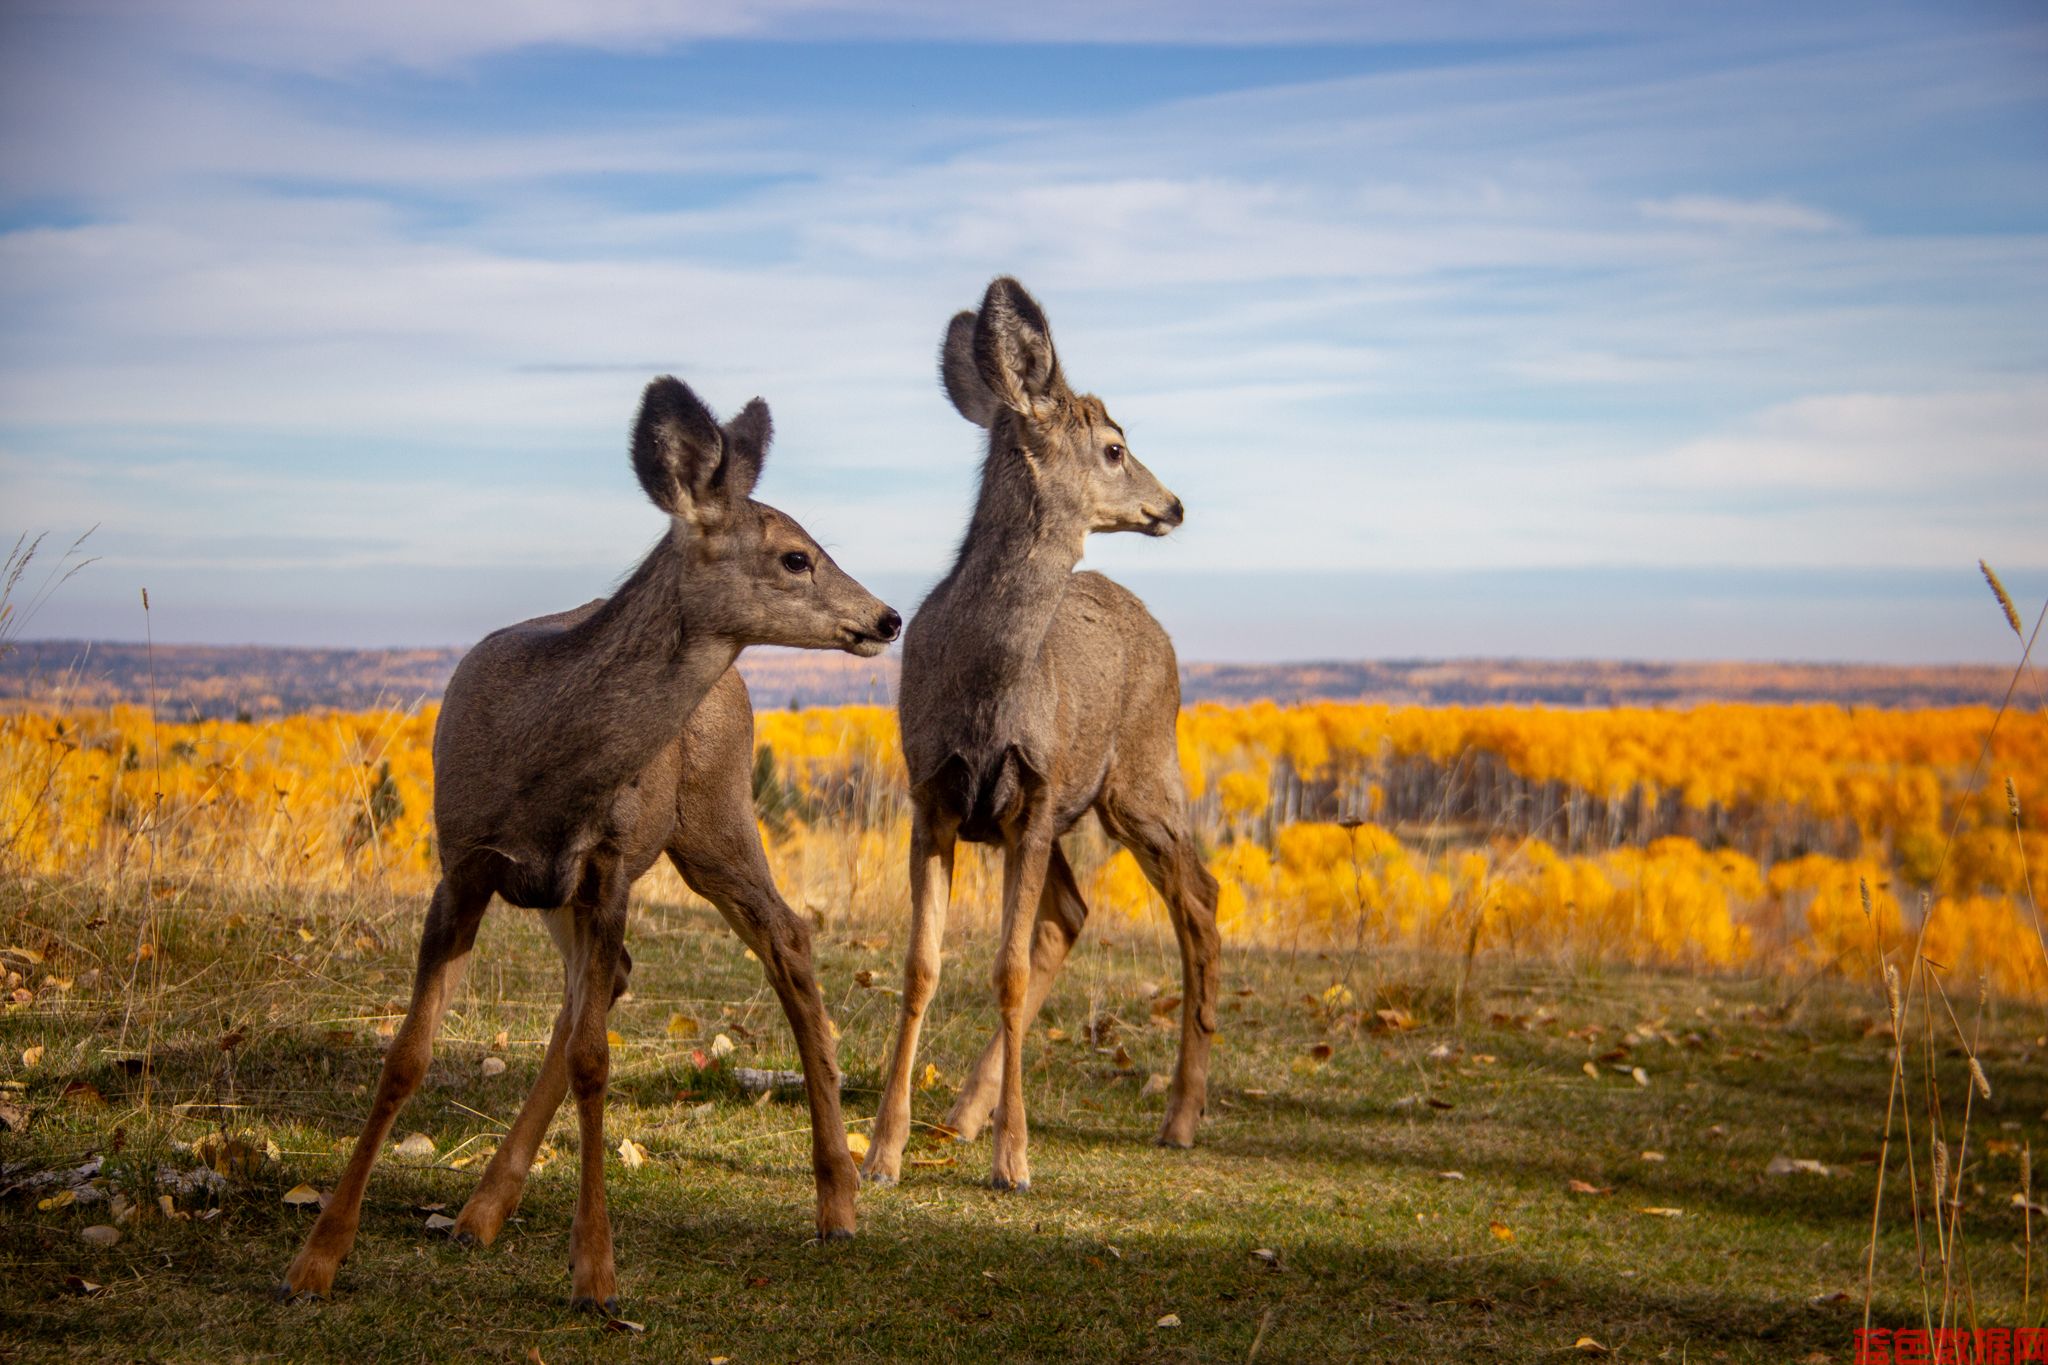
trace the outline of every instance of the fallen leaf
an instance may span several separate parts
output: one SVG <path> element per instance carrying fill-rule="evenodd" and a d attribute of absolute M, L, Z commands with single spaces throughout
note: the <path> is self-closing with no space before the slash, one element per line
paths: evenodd
<path fill-rule="evenodd" d="M 1648 1075 L 1642 1067 L 1636 1066 L 1630 1069 L 1630 1075 L 1638 1086 L 1647 1087 L 1650 1083 Z"/>
<path fill-rule="evenodd" d="M 218 1039 L 218 1048 L 222 1051 L 232 1051 L 242 1045 L 246 1040 L 247 1036 L 246 1029 L 236 1028 L 225 1033 Z"/>
<path fill-rule="evenodd" d="M 301 1183 L 282 1195 L 282 1202 L 289 1206 L 318 1205 L 321 1201 L 321 1193 L 311 1185 L 306 1183 Z M 171 1196 L 165 1195 L 160 1197 L 160 1202 L 168 1202 Z"/>
<path fill-rule="evenodd" d="M 613 1048 L 623 1047 L 625 1042 L 621 1034 L 615 1030 L 608 1030 L 606 1034 L 608 1045 Z"/>
<path fill-rule="evenodd" d="M 617 1151 L 622 1163 L 630 1170 L 636 1170 L 645 1164 L 648 1157 L 648 1150 L 642 1145 L 629 1137 L 620 1139 Z"/>
<path fill-rule="evenodd" d="M 36 1208 L 44 1213 L 64 1208 L 76 1201 L 76 1190 L 67 1188 L 38 1201 Z"/>
<path fill-rule="evenodd" d="M 1827 1177 L 1830 1172 L 1822 1162 L 1812 1159 L 1791 1158 L 1780 1155 L 1774 1157 L 1766 1164 L 1765 1173 L 1770 1176 L 1784 1176 L 1796 1174 L 1809 1174 Z"/>
<path fill-rule="evenodd" d="M 33 1068 L 39 1064 L 45 1052 L 45 1046 L 38 1044 L 25 1049 L 21 1055 L 22 1065 L 26 1068 Z"/>
<path fill-rule="evenodd" d="M 1134 1065 L 1133 1060 L 1123 1045 L 1119 1043 L 1115 1049 L 1112 1060 L 1117 1068 L 1124 1070 L 1130 1070 Z"/>
<path fill-rule="evenodd" d="M 935 1156 L 914 1156 L 907 1158 L 906 1164 L 916 1167 L 944 1167 L 956 1164 L 957 1158 L 952 1153 Z"/>
<path fill-rule="evenodd" d="M 65 1085 L 61 1093 L 63 1100 L 67 1103 L 87 1107 L 103 1107 L 106 1103 L 104 1097 L 97 1087 L 86 1081 L 72 1081 Z"/>
<path fill-rule="evenodd" d="M 1406 1010 L 1398 1008 L 1387 1008 L 1376 1011 L 1374 1016 L 1381 1026 L 1389 1030 L 1400 1031 L 1410 1030 L 1419 1026 Z"/>
<path fill-rule="evenodd" d="M 847 1136 L 847 1144 L 849 1152 L 855 1158 L 865 1158 L 870 1149 L 870 1138 L 865 1134 L 851 1131 Z"/>
<path fill-rule="evenodd" d="M 646 1331 L 644 1324 L 620 1318 L 608 1318 L 604 1324 L 603 1330 L 614 1332 L 638 1334 Z"/>
<path fill-rule="evenodd" d="M 1582 1354 L 1591 1355 L 1606 1355 L 1611 1354 L 1611 1349 L 1591 1337 L 1582 1335 L 1575 1342 L 1572 1349 Z"/>
<path fill-rule="evenodd" d="M 1443 1170 L 1435 1173 L 1439 1179 L 1463 1181 L 1467 1178 L 1462 1171 L 1454 1170 Z"/>
<path fill-rule="evenodd" d="M 1256 1248 L 1249 1252 L 1250 1259 L 1270 1269 L 1278 1271 L 1285 1268 L 1278 1252 L 1270 1248 Z"/>
<path fill-rule="evenodd" d="M 1427 1096 L 1424 1103 L 1432 1109 L 1441 1110 L 1449 1110 L 1455 1107 L 1454 1103 L 1450 1101 L 1437 1096 Z"/>
<path fill-rule="evenodd" d="M 1048 1027 L 1045 1031 L 1045 1039 L 1050 1042 L 1062 1042 L 1067 1040 L 1069 1036 L 1065 1030 L 1055 1027 Z"/>
<path fill-rule="evenodd" d="M 111 1225 L 99 1224 L 80 1229 L 78 1236 L 89 1244 L 101 1247 L 110 1247 L 120 1241 L 121 1233 L 118 1228 Z"/>
<path fill-rule="evenodd" d="M 1675 1207 L 1665 1207 L 1647 1206 L 1639 1208 L 1639 1212 L 1646 1215 L 1670 1218 L 1682 1217 L 1683 1210 Z"/>
<path fill-rule="evenodd" d="M 1642 1152 L 1639 1159 L 1644 1162 L 1661 1163 L 1666 1161 L 1666 1155 L 1659 1151 L 1647 1150 Z"/>
<path fill-rule="evenodd" d="M 730 1037 L 725 1033 L 719 1033 L 714 1037 L 711 1048 L 711 1053 L 714 1058 L 723 1058 L 731 1054 L 735 1049 L 735 1045 Z"/>
<path fill-rule="evenodd" d="M 673 1013 L 667 1023 L 666 1030 L 669 1037 L 675 1040 L 685 1040 L 699 1036 L 702 1027 L 696 1018 L 680 1013 Z"/>
<path fill-rule="evenodd" d="M 436 1149 L 434 1142 L 428 1135 L 420 1132 L 414 1132 L 395 1145 L 393 1150 L 395 1155 L 411 1159 L 428 1159 L 435 1155 Z"/>
<path fill-rule="evenodd" d="M 2048 1215 L 2048 1207 L 2028 1201 L 2022 1193 L 2014 1192 L 2011 1196 L 2009 1201 L 2012 1207 L 2017 1208 L 2029 1213 Z"/>
<path fill-rule="evenodd" d="M 0 1101 L 0 1128 L 10 1132 L 19 1132 L 25 1129 L 27 1122 L 26 1112 L 10 1102 Z"/>
<path fill-rule="evenodd" d="M 1600 1076 L 1599 1070 L 1595 1063 L 1589 1060 L 1582 1064 L 1582 1069 L 1585 1074 L 1593 1079 L 1598 1080 Z"/>
<path fill-rule="evenodd" d="M 1573 1178 L 1568 1181 L 1568 1189 L 1571 1193 L 1583 1195 L 1604 1195 L 1612 1192 L 1612 1187 L 1597 1186 L 1577 1178 Z"/>
<path fill-rule="evenodd" d="M 1170 1089 L 1171 1083 L 1169 1076 L 1159 1073 L 1150 1073 L 1140 1089 L 1140 1098 L 1166 1093 Z"/>
<path fill-rule="evenodd" d="M 1170 1329 L 1178 1328 L 1183 1324 L 1177 1314 L 1170 1313 L 1159 1317 L 1154 1325 L 1159 1328 Z"/>
<path fill-rule="evenodd" d="M 509 1045 L 509 1032 L 500 1030 L 494 1037 L 492 1046 L 497 1049 L 506 1049 Z"/>
<path fill-rule="evenodd" d="M 1327 1042 L 1317 1042 L 1307 1049 L 1309 1056 L 1319 1062 L 1330 1060 L 1334 1053 L 1333 1046 Z"/>
<path fill-rule="evenodd" d="M 1503 1242 L 1514 1242 L 1517 1238 L 1511 1226 L 1496 1220 L 1489 1223 L 1490 1230 L 1495 1238 Z"/>
<path fill-rule="evenodd" d="M 481 1075 L 485 1078 L 491 1078 L 504 1074 L 508 1069 L 507 1064 L 503 1059 L 496 1057 L 485 1057 L 480 1064 Z"/>
<path fill-rule="evenodd" d="M 1727 1130 L 1724 1125 L 1717 1123 L 1704 1130 L 1703 1136 L 1712 1139 L 1723 1139 L 1727 1137 Z"/>
<path fill-rule="evenodd" d="M 435 1213 L 428 1216 L 425 1222 L 425 1229 L 430 1232 L 440 1232 L 449 1230 L 456 1226 L 456 1219 L 441 1213 Z"/>
<path fill-rule="evenodd" d="M 95 1296 L 104 1292 L 103 1286 L 76 1275 L 67 1275 L 64 1280 L 65 1292 L 86 1297 Z"/>
<path fill-rule="evenodd" d="M 918 1088 L 923 1091 L 928 1091 L 939 1085 L 941 1081 L 941 1074 L 935 1064 L 928 1062 L 919 1076 Z"/>

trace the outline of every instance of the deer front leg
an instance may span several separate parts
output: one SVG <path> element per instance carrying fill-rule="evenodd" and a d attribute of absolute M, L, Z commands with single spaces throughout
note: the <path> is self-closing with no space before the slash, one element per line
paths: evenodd
<path fill-rule="evenodd" d="M 953 827 L 937 829 L 921 808 L 913 812 L 910 855 L 911 924 L 897 1032 L 886 1069 L 882 1094 L 862 1175 L 872 1185 L 894 1185 L 900 1177 L 902 1155 L 910 1132 L 912 1074 L 922 1019 L 937 987 L 941 964 L 941 947 L 951 890 L 955 844 Z M 937 864 L 944 881 L 937 889 L 930 884 L 933 865 Z"/>
<path fill-rule="evenodd" d="M 1046 876 L 1052 838 L 1043 802 L 1033 802 L 1022 829 L 1007 841 L 1001 935 L 994 971 L 994 983 L 1000 1017 L 1002 1053 L 1002 1075 L 996 1111 L 992 1182 L 996 1188 L 1024 1192 L 1030 1185 L 1022 1072 L 1022 1047 L 1026 1023 L 1025 1006 L 1030 978 L 1030 949 L 1035 913 Z"/>
<path fill-rule="evenodd" d="M 1026 1028 L 1035 1020 L 1084 925 L 1089 911 L 1073 873 L 1057 841 L 1051 851 L 1047 878 L 1040 898 L 1031 951 L 1031 971 L 1024 1009 Z M 945 1122 L 965 1141 L 974 1141 L 997 1104 L 1002 1071 L 1002 1037 L 999 1029 L 981 1054 Z"/>
<path fill-rule="evenodd" d="M 386 1053 L 369 1115 L 331 1200 L 318 1218 L 280 1286 L 281 1297 L 323 1297 L 330 1292 L 339 1264 L 352 1246 L 359 1225 L 361 1206 L 370 1173 L 400 1111 L 424 1078 L 439 1023 L 458 984 L 491 892 L 458 886 L 445 876 L 435 892 L 422 933 L 411 1003 Z"/>
<path fill-rule="evenodd" d="M 539 1075 L 509 1131 L 491 1159 L 478 1186 L 460 1212 L 449 1236 L 464 1245 L 487 1246 L 493 1243 L 519 1202 L 536 1153 L 568 1090 L 567 1046 L 574 1020 L 573 995 L 567 995 L 558 1013 Z"/>
<path fill-rule="evenodd" d="M 608 1081 L 609 1051 L 606 1022 L 623 943 L 626 914 L 626 887 L 614 871 L 597 912 L 578 917 L 571 1027 L 567 1047 L 567 1077 L 578 1108 L 580 1176 L 577 1203 L 571 1231 L 571 1307 L 599 1309 L 609 1315 L 617 1310 L 616 1276 L 605 1188 L 604 1105 Z"/>
<path fill-rule="evenodd" d="M 764 855 L 755 841 L 755 856 L 734 862 L 692 857 L 686 845 L 670 854 L 692 887 L 711 901 L 758 958 L 791 1026 L 800 1058 L 812 1124 L 813 1164 L 817 1200 L 816 1223 L 819 1238 L 828 1241 L 851 1238 L 855 1227 L 855 1199 L 859 1180 L 848 1149 L 840 1095 L 841 1078 L 824 1000 L 815 979 L 810 952 L 810 930 L 777 894 Z M 745 832 L 754 831 L 750 818 Z"/>
<path fill-rule="evenodd" d="M 567 1048 L 574 1019 L 575 909 L 567 907 L 545 913 L 545 924 L 564 959 L 565 975 L 564 995 L 537 1078 L 507 1134 L 492 1157 L 477 1188 L 461 1210 L 450 1233 L 451 1239 L 466 1246 L 489 1246 L 518 1205 L 540 1145 L 568 1090 Z"/>

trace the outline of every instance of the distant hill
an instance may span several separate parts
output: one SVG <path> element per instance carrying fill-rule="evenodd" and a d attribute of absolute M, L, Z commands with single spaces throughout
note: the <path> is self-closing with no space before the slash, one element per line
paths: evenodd
<path fill-rule="evenodd" d="M 1226 701 L 1339 699 L 1421 704 L 1537 703 L 1579 707 L 1688 704 L 1712 700 L 1769 702 L 1820 701 L 1888 707 L 1996 703 L 2006 690 L 2008 671 L 1977 665 L 1894 666 L 1724 662 L 1666 663 L 1502 659 L 1322 662 L 1289 664 L 1186 664 L 1182 670 L 1185 699 Z M 364 650 L 192 645 L 143 645 L 54 640 L 24 642 L 0 660 L 0 706 L 99 706 L 155 700 L 165 717 L 269 716 L 318 708 L 402 707 L 439 698 L 462 649 Z M 897 662 L 893 656 L 870 660 L 835 653 L 756 649 L 740 662 L 759 708 L 893 701 Z"/>

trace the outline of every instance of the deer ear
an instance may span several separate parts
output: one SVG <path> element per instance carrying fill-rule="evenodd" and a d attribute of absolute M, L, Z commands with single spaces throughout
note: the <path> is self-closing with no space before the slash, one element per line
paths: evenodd
<path fill-rule="evenodd" d="M 772 436 L 772 422 L 768 405 L 757 396 L 723 427 L 725 458 L 713 480 L 713 486 L 725 497 L 733 501 L 743 500 L 750 496 L 758 480 Z"/>
<path fill-rule="evenodd" d="M 695 518 L 719 471 L 724 454 L 724 436 L 709 410 L 685 384 L 669 375 L 650 382 L 644 393 L 632 440 L 632 464 L 643 487 L 656 506 L 675 516 Z"/>
<path fill-rule="evenodd" d="M 943 388 L 960 414 L 975 425 L 985 428 L 992 427 L 999 404 L 997 397 L 978 369 L 975 357 L 976 313 L 964 310 L 951 320 L 942 344 L 940 362 L 940 375 Z"/>
<path fill-rule="evenodd" d="M 1064 385 L 1044 311 L 1016 280 L 1006 276 L 991 282 L 976 320 L 973 351 L 977 371 L 1002 405 L 1029 416 L 1036 401 L 1051 397 Z"/>

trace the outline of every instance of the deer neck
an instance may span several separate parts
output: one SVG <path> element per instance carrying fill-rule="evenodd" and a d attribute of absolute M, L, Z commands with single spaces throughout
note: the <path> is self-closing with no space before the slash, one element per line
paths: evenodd
<path fill-rule="evenodd" d="M 947 647 L 970 660 L 985 685 L 1000 691 L 1029 681 L 1066 588 L 1082 553 L 1086 527 L 1064 525 L 1052 515 L 1028 484 L 1012 483 L 1008 488 L 984 489 L 950 578 L 949 601 L 965 609 L 952 612 Z"/>
<path fill-rule="evenodd" d="M 741 643 L 695 625 L 684 550 L 665 536 L 621 587 L 591 616 L 563 633 L 558 642 L 559 656 L 570 663 L 570 675 L 559 692 L 558 703 L 582 717 L 583 779 L 594 789 L 614 789 L 642 771 L 680 732 L 708 691 L 737 658 Z"/>

